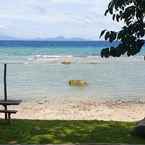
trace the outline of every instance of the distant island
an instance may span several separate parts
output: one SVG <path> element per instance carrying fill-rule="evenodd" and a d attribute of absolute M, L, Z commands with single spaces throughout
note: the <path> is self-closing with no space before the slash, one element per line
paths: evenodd
<path fill-rule="evenodd" d="M 41 38 L 37 38 L 33 40 L 37 40 L 42 41 L 40 40 L 45 41 L 87 41 L 87 39 L 85 39 L 78 37 L 73 37 L 67 38 L 63 36 L 58 36 L 56 37 Z"/>
<path fill-rule="evenodd" d="M 4 35 L 0 35 L 0 40 L 7 40 L 11 41 L 15 40 L 13 41 L 17 40 L 18 42 L 18 40 L 23 41 L 21 40 L 32 41 L 90 41 L 90 40 L 78 37 L 66 37 L 62 36 L 52 37 L 43 38 L 39 37 L 33 38 L 23 38 L 15 37 Z"/>

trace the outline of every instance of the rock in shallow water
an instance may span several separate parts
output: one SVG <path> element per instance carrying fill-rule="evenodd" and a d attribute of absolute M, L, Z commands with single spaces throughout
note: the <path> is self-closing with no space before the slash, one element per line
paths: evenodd
<path fill-rule="evenodd" d="M 69 83 L 70 86 L 78 86 L 81 87 L 89 85 L 88 84 L 86 81 L 82 80 L 70 80 Z"/>
<path fill-rule="evenodd" d="M 71 64 L 71 61 L 69 60 L 65 60 L 61 63 L 64 64 Z"/>

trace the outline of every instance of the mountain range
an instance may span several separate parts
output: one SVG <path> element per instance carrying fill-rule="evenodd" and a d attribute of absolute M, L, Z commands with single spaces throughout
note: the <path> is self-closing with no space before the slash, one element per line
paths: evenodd
<path fill-rule="evenodd" d="M 63 36 L 52 37 L 42 38 L 38 37 L 31 39 L 23 38 L 13 37 L 5 35 L 0 35 L 0 40 L 30 40 L 34 41 L 32 40 L 37 41 L 87 41 L 87 39 L 85 39 L 78 37 L 73 37 L 67 38 Z"/>

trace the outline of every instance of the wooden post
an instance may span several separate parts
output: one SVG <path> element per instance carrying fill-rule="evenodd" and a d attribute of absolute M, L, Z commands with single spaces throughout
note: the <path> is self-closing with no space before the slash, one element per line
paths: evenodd
<path fill-rule="evenodd" d="M 4 100 L 7 101 L 7 79 L 6 81 L 7 77 L 6 79 L 7 75 L 6 77 L 7 73 L 7 64 L 4 64 Z"/>
<path fill-rule="evenodd" d="M 6 79 L 7 75 L 6 77 L 7 73 L 7 64 L 4 64 L 4 100 L 7 101 L 7 79 L 6 81 L 7 77 Z M 5 120 L 9 119 L 8 118 L 7 112 L 6 114 L 5 112 Z M 4 106 L 5 110 L 6 111 L 7 111 L 7 105 Z"/>

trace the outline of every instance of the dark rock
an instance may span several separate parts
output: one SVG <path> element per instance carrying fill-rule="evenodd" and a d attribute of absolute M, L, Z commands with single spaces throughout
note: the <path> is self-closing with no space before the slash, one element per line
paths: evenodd
<path fill-rule="evenodd" d="M 137 126 L 136 128 L 135 126 L 134 133 L 134 134 L 138 136 L 143 137 L 145 138 L 145 126 Z"/>
<path fill-rule="evenodd" d="M 145 138 L 145 117 L 144 119 L 138 122 L 136 127 L 134 129 L 134 134 L 138 136 L 143 137 Z"/>

